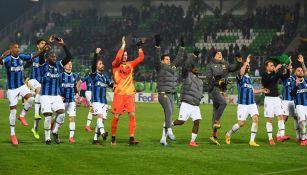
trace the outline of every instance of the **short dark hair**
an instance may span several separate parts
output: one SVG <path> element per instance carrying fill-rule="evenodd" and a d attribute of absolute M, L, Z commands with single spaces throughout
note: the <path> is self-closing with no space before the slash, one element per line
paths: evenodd
<path fill-rule="evenodd" d="M 98 58 L 96 61 L 96 67 L 97 65 L 97 64 L 100 60 L 104 65 L 104 61 L 103 58 Z"/>
<path fill-rule="evenodd" d="M 268 66 L 269 63 L 273 63 L 274 65 L 274 61 L 272 60 L 266 60 L 265 62 L 265 66 Z"/>
<path fill-rule="evenodd" d="M 56 53 L 51 51 L 49 52 L 47 52 L 45 56 L 47 58 L 51 56 L 49 55 L 55 54 L 56 56 Z"/>
<path fill-rule="evenodd" d="M 9 48 L 11 48 L 15 45 L 20 45 L 16 42 L 12 42 L 11 44 L 10 42 Z"/>
<path fill-rule="evenodd" d="M 41 41 L 45 41 L 46 43 L 46 40 L 41 38 L 42 39 L 38 39 L 36 43 L 37 45 L 40 44 Z"/>
<path fill-rule="evenodd" d="M 166 59 L 164 58 L 168 56 L 169 57 L 171 56 L 168 54 L 164 54 L 160 56 L 162 57 L 160 58 L 162 62 L 164 59 Z"/>
<path fill-rule="evenodd" d="M 302 66 L 298 66 L 294 69 L 297 70 L 299 68 L 303 69 L 302 68 Z"/>

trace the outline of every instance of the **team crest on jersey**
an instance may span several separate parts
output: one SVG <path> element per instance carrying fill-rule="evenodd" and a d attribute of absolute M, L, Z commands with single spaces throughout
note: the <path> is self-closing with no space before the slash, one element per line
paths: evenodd
<path fill-rule="evenodd" d="M 222 66 L 223 69 L 226 69 L 226 65 L 224 63 Z"/>

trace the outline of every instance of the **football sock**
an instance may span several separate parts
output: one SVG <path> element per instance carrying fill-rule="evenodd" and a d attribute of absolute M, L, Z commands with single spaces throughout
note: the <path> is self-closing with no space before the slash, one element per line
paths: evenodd
<path fill-rule="evenodd" d="M 50 136 L 51 124 L 52 116 L 45 116 L 44 126 L 45 132 L 45 140 L 50 140 Z"/>
<path fill-rule="evenodd" d="M 231 137 L 233 133 L 234 134 L 240 127 L 238 123 L 234 124 L 232 128 L 228 131 L 228 132 Z"/>
<path fill-rule="evenodd" d="M 11 135 L 15 135 L 15 128 L 16 116 L 17 110 L 16 109 L 12 109 L 11 111 L 10 109 L 10 114 L 9 118 L 10 122 L 10 127 Z"/>
<path fill-rule="evenodd" d="M 75 127 L 75 122 L 70 122 L 69 126 L 70 132 L 69 136 L 70 135 L 69 137 L 71 137 L 69 138 L 74 137 Z"/>
<path fill-rule="evenodd" d="M 284 120 L 278 120 L 278 124 L 279 136 L 284 136 L 285 134 L 285 125 Z"/>
<path fill-rule="evenodd" d="M 100 134 L 104 134 L 105 133 L 104 126 L 103 122 L 101 121 L 104 119 L 100 118 L 97 118 L 97 126 L 100 133 Z"/>
<path fill-rule="evenodd" d="M 87 120 L 87 124 L 85 125 L 90 126 L 92 119 L 92 113 L 90 111 L 88 114 Z"/>
<path fill-rule="evenodd" d="M 26 102 L 22 111 L 20 115 L 23 117 L 25 116 L 29 109 L 30 108 L 32 107 L 32 102 L 33 104 L 34 99 L 35 98 L 31 97 L 29 98 L 28 98 L 27 102 Z"/>
<path fill-rule="evenodd" d="M 56 123 L 54 129 L 53 128 L 53 133 L 58 133 L 58 131 L 61 126 L 64 122 L 65 114 L 61 114 L 57 115 L 56 119 Z"/>
<path fill-rule="evenodd" d="M 273 126 L 272 128 L 272 123 L 268 122 L 267 121 L 266 126 L 267 132 L 269 140 L 272 140 L 273 139 L 272 134 Z"/>
<path fill-rule="evenodd" d="M 251 132 L 250 141 L 254 141 L 255 139 L 258 127 L 258 124 L 254 122 L 253 121 L 251 128 Z"/>
<path fill-rule="evenodd" d="M 35 96 L 35 115 L 39 115 L 40 103 L 40 96 L 41 95 L 37 94 Z"/>
<path fill-rule="evenodd" d="M 197 134 L 193 133 L 192 132 L 191 141 L 195 141 L 197 137 Z"/>

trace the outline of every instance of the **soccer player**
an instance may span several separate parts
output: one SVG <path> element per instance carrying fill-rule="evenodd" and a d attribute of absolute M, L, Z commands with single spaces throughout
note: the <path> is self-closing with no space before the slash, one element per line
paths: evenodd
<path fill-rule="evenodd" d="M 61 87 L 60 90 L 60 94 L 65 104 L 65 110 L 69 116 L 69 122 L 70 120 L 69 127 L 69 142 L 71 143 L 75 143 L 74 135 L 75 129 L 75 125 L 76 107 L 75 96 L 78 96 L 78 90 L 79 92 L 81 82 L 79 80 L 79 76 L 77 73 L 73 73 L 72 70 L 72 63 L 70 60 L 64 67 L 64 72 L 61 73 L 59 77 L 59 82 Z"/>
<path fill-rule="evenodd" d="M 269 93 L 265 94 L 264 103 L 264 116 L 267 118 L 266 127 L 268 135 L 269 143 L 271 145 L 275 145 L 275 143 L 272 134 L 273 127 L 272 126 L 272 121 L 274 117 L 274 116 L 278 116 L 278 123 L 279 133 L 282 140 L 283 141 L 288 139 L 290 139 L 285 137 L 285 124 L 283 119 L 283 115 L 282 102 L 279 96 L 278 89 L 278 83 L 280 79 L 285 79 L 290 76 L 290 69 L 288 66 L 287 69 L 286 74 L 283 74 L 277 71 L 283 66 L 279 63 L 275 68 L 274 62 L 270 60 L 269 60 L 265 62 L 266 70 L 267 71 L 262 74 L 262 84 L 264 88 L 269 89 Z"/>
<path fill-rule="evenodd" d="M 85 82 L 86 82 L 86 87 L 85 96 L 90 107 L 89 110 L 87 118 L 87 122 L 85 127 L 85 131 L 89 132 L 93 131 L 92 130 L 90 126 L 92 119 L 92 113 L 93 111 L 91 101 L 92 92 L 91 89 L 91 73 L 90 73 L 87 75 L 80 81 Z"/>
<path fill-rule="evenodd" d="M 126 111 L 128 112 L 130 120 L 129 123 L 129 132 L 130 138 L 128 143 L 131 145 L 137 144 L 139 143 L 134 137 L 136 127 L 135 110 L 135 103 L 134 101 L 135 89 L 133 81 L 133 74 L 134 70 L 144 59 L 144 54 L 141 45 L 143 44 L 141 41 L 137 43 L 139 56 L 135 60 L 131 61 L 127 61 L 128 57 L 127 51 L 125 51 L 126 42 L 125 41 L 125 37 L 122 37 L 122 45 L 117 54 L 115 59 L 112 63 L 113 74 L 115 85 L 114 96 L 112 108 L 112 113 L 114 114 L 114 118 L 112 120 L 112 139 L 111 144 L 116 146 L 116 133 L 118 121 L 120 116 Z"/>
<path fill-rule="evenodd" d="M 107 75 L 103 73 L 104 71 L 104 63 L 102 59 L 98 59 L 98 54 L 99 54 L 101 50 L 100 48 L 96 48 L 96 50 L 94 56 L 92 67 L 92 74 L 90 75 L 90 79 L 92 95 L 91 101 L 93 109 L 93 115 L 97 117 L 97 124 L 95 130 L 94 138 L 93 140 L 93 144 L 99 144 L 98 138 L 100 134 L 105 142 L 106 138 L 107 140 L 108 132 L 105 131 L 104 126 L 104 122 L 107 118 L 108 107 L 107 102 L 106 93 L 107 93 L 106 89 L 108 86 L 113 88 L 113 84 L 114 84 Z"/>
<path fill-rule="evenodd" d="M 70 53 L 65 44 L 63 38 L 57 38 L 57 42 L 62 46 L 64 51 L 65 51 L 66 57 L 61 60 L 57 60 L 56 53 L 50 52 L 46 55 L 46 59 L 42 56 L 40 56 L 39 61 L 41 76 L 42 76 L 41 83 L 42 87 L 40 92 L 41 98 L 40 97 L 41 107 L 41 112 L 45 118 L 44 126 L 45 132 L 45 143 L 50 146 L 51 142 L 50 135 L 51 133 L 51 127 L 52 113 L 56 111 L 56 123 L 54 128 L 52 132 L 53 134 L 54 140 L 57 144 L 61 143 L 58 137 L 58 131 L 61 125 L 63 124 L 65 115 L 65 108 L 62 97 L 60 95 L 60 83 L 59 85 L 60 78 L 60 74 L 64 66 L 71 61 L 72 57 L 71 53 Z"/>
<path fill-rule="evenodd" d="M 41 77 L 39 69 L 39 57 L 37 57 L 32 59 L 32 66 L 29 75 L 28 85 L 35 95 L 35 103 L 34 107 L 35 111 L 34 120 L 34 125 L 32 129 L 31 130 L 33 134 L 36 139 L 39 139 L 38 126 L 40 119 L 41 121 L 41 116 L 39 115 L 40 105 L 40 90 L 41 86 L 40 81 L 41 81 Z M 43 50 L 47 42 L 43 39 L 39 39 L 36 43 L 37 50 L 39 51 Z M 52 38 L 49 39 L 52 40 Z"/>
<path fill-rule="evenodd" d="M 176 92 L 178 78 L 177 77 L 176 68 L 180 65 L 184 55 L 184 41 L 181 37 L 181 43 L 176 58 L 171 62 L 170 56 L 167 54 L 161 55 L 161 47 L 160 49 L 161 40 L 160 35 L 155 35 L 155 41 L 156 57 L 154 62 L 157 73 L 157 82 L 158 100 L 162 107 L 164 111 L 164 124 L 163 128 L 162 137 L 160 141 L 161 144 L 166 146 L 167 142 L 166 140 L 167 136 L 172 140 L 176 139 L 173 133 L 171 128 L 172 124 L 172 116 L 174 109 L 174 96 Z"/>
<path fill-rule="evenodd" d="M 302 146 L 306 146 L 307 144 L 306 126 L 307 114 L 307 79 L 303 77 L 305 76 L 303 69 L 301 68 L 303 67 L 297 67 L 295 71 L 296 79 L 297 80 L 292 83 L 292 89 L 291 94 L 294 98 L 294 101 L 296 109 L 298 120 L 298 121 L 300 128 L 301 139 L 300 143 Z"/>
<path fill-rule="evenodd" d="M 217 145 L 219 145 L 218 139 L 217 136 L 217 130 L 221 127 L 220 123 L 220 119 L 227 105 L 227 103 L 225 99 L 226 94 L 227 84 L 229 83 L 227 77 L 229 72 L 234 72 L 240 69 L 242 61 L 242 57 L 240 55 L 236 56 L 236 60 L 234 64 L 230 64 L 226 61 L 224 60 L 221 52 L 215 52 L 211 61 L 207 66 L 206 74 L 208 85 L 208 90 L 209 96 L 213 101 L 213 105 L 212 128 L 212 134 L 210 137 L 211 142 Z"/>
<path fill-rule="evenodd" d="M 17 145 L 18 141 L 15 134 L 15 124 L 17 108 L 18 100 L 18 96 L 21 95 L 26 101 L 24 105 L 21 113 L 18 118 L 24 126 L 28 125 L 27 121 L 25 120 L 25 116 L 34 101 L 34 97 L 33 97 L 31 92 L 25 84 L 24 81 L 24 61 L 30 61 L 34 58 L 38 56 L 42 52 L 39 52 L 33 55 L 27 55 L 20 53 L 20 49 L 18 43 L 12 43 L 9 47 L 9 49 L 2 54 L 0 58 L 0 64 L 5 65 L 7 72 L 7 96 L 9 100 L 10 106 L 10 115 L 9 115 L 11 135 L 11 141 L 13 145 Z"/>
<path fill-rule="evenodd" d="M 290 64 L 289 66 L 290 76 L 282 81 L 283 86 L 282 97 L 282 105 L 284 113 L 283 114 L 283 118 L 285 122 L 287 121 L 289 116 L 293 116 L 294 122 L 294 128 L 296 131 L 296 141 L 298 142 L 300 141 L 299 124 L 298 126 L 297 116 L 295 108 L 294 99 L 291 95 L 290 93 L 292 89 L 292 82 L 294 82 L 296 78 L 295 75 L 296 74 L 292 72 L 292 65 Z M 302 65 L 303 70 L 306 72 L 306 68 L 304 64 L 304 59 L 302 55 L 298 55 L 298 60 Z M 279 141 L 283 141 L 282 136 L 281 138 L 280 133 L 278 130 L 277 135 L 277 140 Z M 285 136 L 285 138 L 290 138 L 289 136 Z M 290 58 L 290 63 L 292 63 L 291 60 Z"/>
<path fill-rule="evenodd" d="M 185 123 L 189 118 L 191 118 L 193 122 L 192 134 L 191 139 L 189 143 L 189 145 L 193 147 L 197 147 L 198 145 L 195 140 L 196 140 L 199 128 L 199 124 L 201 119 L 202 119 L 200 110 L 199 106 L 203 95 L 203 84 L 202 80 L 198 77 L 198 71 L 196 67 L 195 60 L 198 57 L 199 51 L 195 51 L 193 55 L 190 55 L 186 61 L 184 63 L 182 73 L 183 82 L 182 84 L 181 103 L 179 115 L 178 119 L 176 119 L 173 123 L 173 125 L 181 125 Z"/>
<path fill-rule="evenodd" d="M 250 138 L 249 145 L 258 147 L 259 146 L 255 141 L 255 137 L 257 132 L 258 126 L 258 117 L 259 115 L 256 103 L 255 104 L 254 95 L 252 94 L 259 93 L 267 93 L 270 91 L 267 89 L 262 89 L 258 90 L 253 88 L 252 80 L 249 75 L 250 67 L 249 62 L 250 64 L 250 56 L 248 56 L 245 63 L 243 65 L 240 70 L 240 72 L 237 78 L 238 97 L 237 102 L 238 105 L 237 110 L 237 116 L 238 122 L 232 126 L 232 127 L 226 134 L 226 144 L 230 144 L 230 140 L 232 135 L 233 134 L 240 128 L 244 126 L 247 118 L 250 115 L 252 119 L 251 135 Z"/>

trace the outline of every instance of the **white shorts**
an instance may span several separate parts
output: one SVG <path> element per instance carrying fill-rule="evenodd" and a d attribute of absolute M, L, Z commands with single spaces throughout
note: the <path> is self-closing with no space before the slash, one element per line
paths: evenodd
<path fill-rule="evenodd" d="M 28 81 L 28 84 L 31 90 L 34 91 L 38 88 L 42 87 L 41 86 L 41 85 L 36 79 L 32 79 Z"/>
<path fill-rule="evenodd" d="M 299 105 L 297 105 L 296 108 L 297 115 L 298 121 L 299 122 L 306 120 L 307 120 L 307 106 Z"/>
<path fill-rule="evenodd" d="M 274 116 L 276 116 L 283 115 L 284 113 L 282 106 L 282 100 L 278 97 L 265 97 L 264 100 L 264 116 L 268 118 L 274 118 Z"/>
<path fill-rule="evenodd" d="M 40 98 L 41 107 L 41 111 L 43 114 L 46 113 L 51 113 L 59 110 L 62 109 L 64 110 L 65 108 L 62 97 L 58 95 L 59 96 L 52 96 L 46 95 L 42 95 Z"/>
<path fill-rule="evenodd" d="M 284 111 L 283 115 L 288 116 L 295 116 L 296 114 L 295 110 L 295 106 L 294 101 L 283 100 L 282 103 L 283 111 Z"/>
<path fill-rule="evenodd" d="M 178 120 L 185 121 L 186 121 L 190 118 L 193 120 L 191 121 L 200 120 L 202 119 L 199 106 L 190 105 L 190 104 L 183 102 L 182 101 L 180 108 L 179 116 Z"/>
<path fill-rule="evenodd" d="M 107 119 L 108 107 L 108 105 L 103 103 L 95 102 L 93 104 L 92 102 L 93 113 L 94 115 L 101 114 L 102 114 L 104 119 Z"/>
<path fill-rule="evenodd" d="M 22 85 L 21 87 L 14 89 L 8 89 L 7 92 L 7 97 L 9 101 L 10 105 L 10 106 L 14 106 L 17 105 L 18 101 L 18 97 L 21 96 L 23 97 L 28 94 L 31 94 L 31 92 L 27 86 L 26 85 Z"/>
<path fill-rule="evenodd" d="M 90 91 L 86 91 L 85 94 L 85 96 L 89 104 L 91 104 L 91 98 L 92 92 Z"/>
<path fill-rule="evenodd" d="M 66 113 L 70 116 L 76 116 L 76 103 L 74 102 L 68 102 L 70 103 L 65 103 L 65 109 Z"/>
<path fill-rule="evenodd" d="M 256 104 L 252 104 L 248 105 L 238 104 L 237 111 L 237 119 L 239 120 L 243 120 L 245 121 L 250 114 L 251 117 L 255 115 L 259 115 L 258 109 Z"/>

